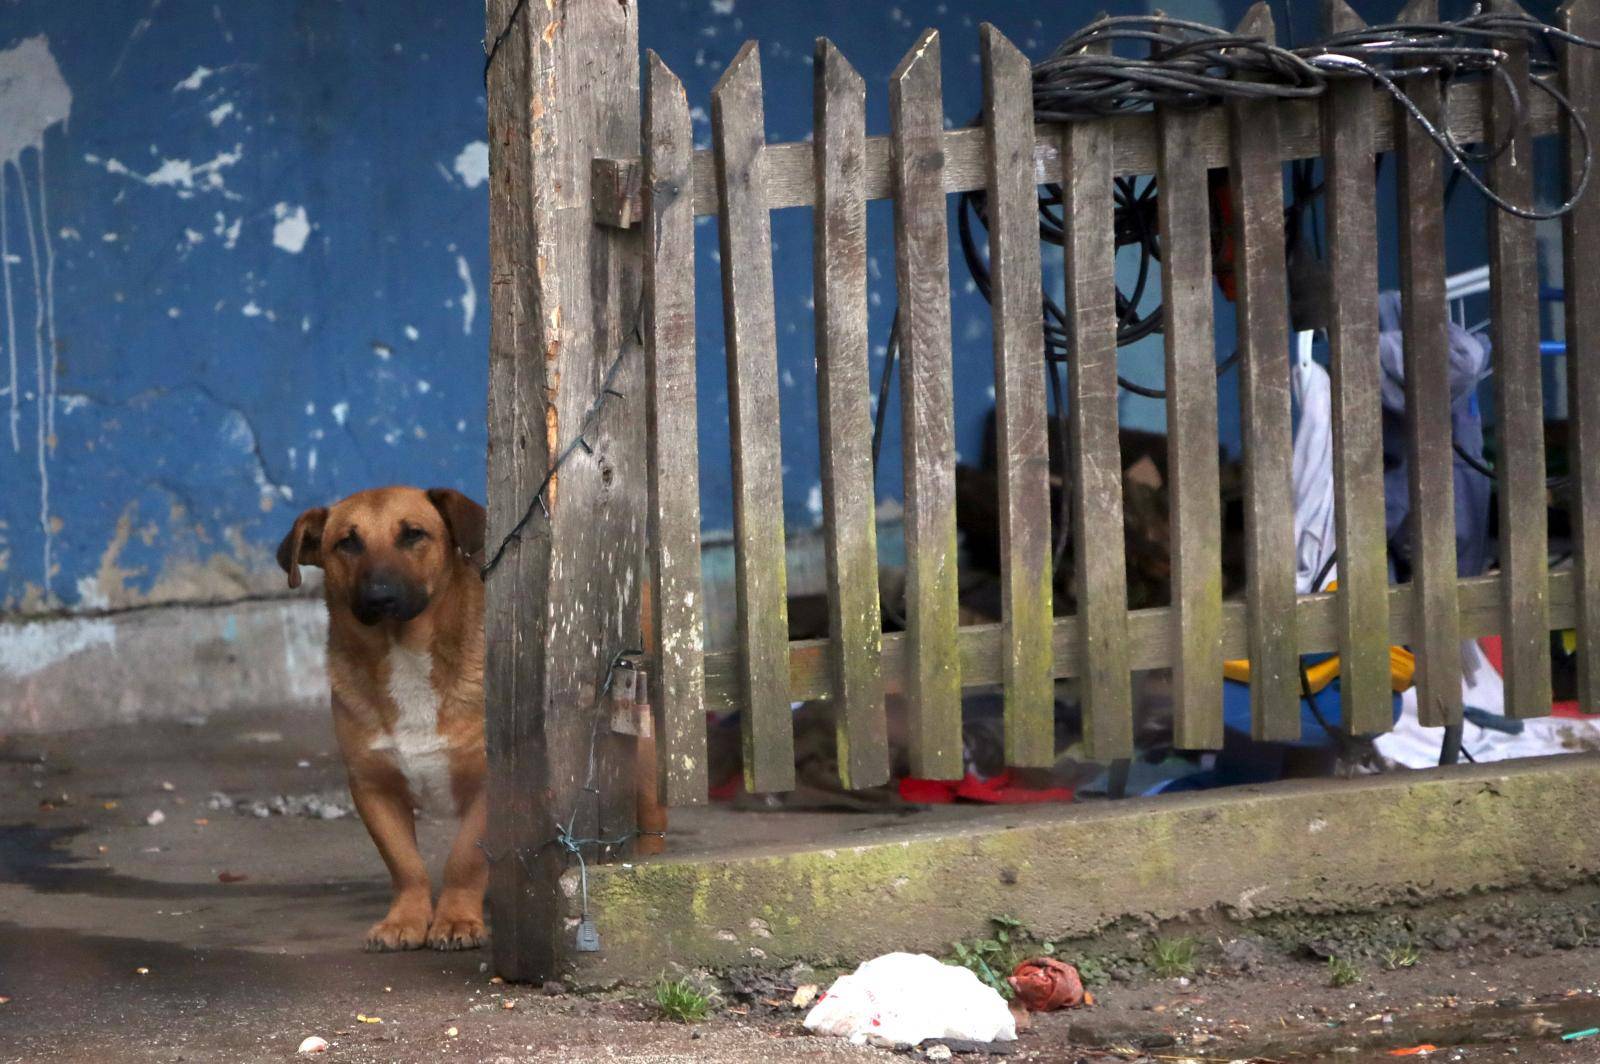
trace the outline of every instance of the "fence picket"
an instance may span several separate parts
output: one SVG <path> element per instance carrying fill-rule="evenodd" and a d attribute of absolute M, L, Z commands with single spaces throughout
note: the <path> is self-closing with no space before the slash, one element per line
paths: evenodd
<path fill-rule="evenodd" d="M 1508 617 L 1503 638 L 1506 713 L 1513 716 L 1548 715 L 1552 700 L 1548 612 L 1545 458 L 1535 225 L 1489 205 L 1491 335 L 1495 382 L 1500 573 Z M 1489 186 L 1514 204 L 1533 204 L 1533 140 L 1504 90 L 1491 97 L 1486 132 L 1490 144 L 1510 143 L 1486 167 Z M 1527 47 L 1519 42 L 1504 43 L 1511 82 L 1521 100 L 1531 96 Z M 1494 12 L 1522 13 L 1522 9 L 1510 0 L 1494 0 Z"/>
<path fill-rule="evenodd" d="M 1569 469 L 1573 482 L 1571 509 L 1575 543 L 1578 698 L 1584 712 L 1600 712 L 1600 377 L 1589 365 L 1590 353 L 1600 341 L 1600 274 L 1583 257 L 1586 250 L 1600 247 L 1600 197 L 1590 191 L 1563 220 L 1563 271 L 1569 426 Z M 1600 57 L 1592 49 L 1566 46 L 1563 58 L 1563 88 L 1593 138 L 1600 129 Z M 1593 0 L 1570 0 L 1560 11 L 1561 22 L 1569 32 L 1593 39 L 1600 36 L 1600 6 Z M 1565 132 L 1567 193 L 1576 188 L 1585 164 L 1583 139 L 1570 127 Z"/>
<path fill-rule="evenodd" d="M 1278 107 L 1273 101 L 1239 99 L 1229 102 L 1231 187 L 1240 375 L 1241 421 L 1245 432 L 1244 449 L 1247 596 L 1250 622 L 1250 685 L 1253 737 L 1260 741 L 1298 740 L 1301 728 L 1297 627 L 1295 623 L 1295 552 L 1292 468 L 1293 440 L 1289 382 L 1286 263 L 1281 227 L 1283 196 Z M 1267 4 L 1257 0 L 1235 32 L 1274 42 L 1276 29 Z"/>
<path fill-rule="evenodd" d="M 699 507 L 699 468 L 697 430 L 693 198 L 691 164 L 693 144 L 690 114 L 682 83 L 653 51 L 649 53 L 644 122 L 644 271 L 643 276 L 650 554 L 655 591 L 651 596 L 652 628 L 657 645 L 654 701 L 662 800 L 672 805 L 699 804 L 707 799 L 707 775 Z"/>
<path fill-rule="evenodd" d="M 1452 408 L 1445 272 L 1444 204 L 1441 154 L 1417 123 L 1408 119 L 1396 102 L 1398 176 L 1399 244 L 1400 285 L 1409 468 L 1411 558 L 1415 641 L 1418 718 L 1427 726 L 1458 725 L 1462 718 L 1460 631 L 1458 611 Z M 1442 84 L 1436 74 L 1406 78 L 1405 90 L 1414 105 L 1434 124 L 1443 115 Z M 1412 0 L 1401 12 L 1398 21 L 1432 23 L 1438 20 L 1437 0 Z"/>
<path fill-rule="evenodd" d="M 814 213 L 814 265 L 819 421 L 831 654 L 830 693 L 835 713 L 839 771 L 845 788 L 865 788 L 888 782 L 890 766 L 881 667 L 881 610 L 879 597 L 867 322 L 866 216 L 863 183 L 866 90 L 862 78 L 829 40 L 818 39 L 814 67 L 815 121 L 814 144 L 818 201 Z"/>
<path fill-rule="evenodd" d="M 1134 753 L 1117 373 L 1113 172 L 1115 126 L 1104 121 L 1063 125 L 1059 136 L 1065 290 L 1064 311 L 1068 353 L 1068 389 L 1076 613 L 1080 621 L 1079 660 L 1085 664 L 1078 683 L 1086 752 L 1099 761 L 1130 757 Z"/>
<path fill-rule="evenodd" d="M 720 208 L 719 220 L 734 492 L 736 594 L 744 703 L 742 710 L 745 782 L 751 792 L 792 790 L 795 777 L 793 727 L 789 700 L 787 600 L 781 482 L 778 386 L 769 210 L 765 204 L 765 132 L 760 60 L 754 41 L 737 54 L 712 92 L 712 127 Z"/>
<path fill-rule="evenodd" d="M 1323 157 L 1328 239 L 1329 336 L 1331 371 L 1340 648 L 1340 699 L 1343 729 L 1354 734 L 1383 732 L 1392 725 L 1392 696 L 1389 672 L 1389 608 L 1385 513 L 1382 475 L 1380 378 L 1377 351 L 1377 260 L 1374 162 L 1375 95 L 1366 79 L 1351 79 L 1331 84 L 1323 99 Z M 1343 0 L 1326 0 L 1323 17 L 1332 33 L 1366 25 Z"/>
<path fill-rule="evenodd" d="M 1192 111 L 1161 107 L 1157 113 L 1159 206 L 1166 378 L 1172 557 L 1172 614 L 1177 652 L 1174 664 L 1175 743 L 1181 749 L 1219 749 L 1223 741 L 1222 703 L 1220 505 L 1217 400 L 1212 314 L 1212 273 L 1209 196 L 1206 171 L 1192 163 L 1197 149 L 1198 115 Z"/>
<path fill-rule="evenodd" d="M 890 80 L 897 288 L 901 315 L 901 384 L 906 554 L 906 611 L 909 642 L 906 688 L 910 713 L 912 773 L 925 778 L 959 778 L 963 771 L 956 522 L 955 517 L 951 317 L 940 46 L 937 31 L 927 30 L 901 61 Z"/>
<path fill-rule="evenodd" d="M 1026 57 L 992 25 L 981 26 L 985 125 L 989 166 L 987 205 L 992 292 L 1003 614 L 1007 645 L 1004 691 L 1006 763 L 1022 767 L 1049 767 L 1055 760 L 1052 661 L 1053 591 L 1047 406 L 1045 400 L 1037 178 L 1032 167 L 1034 138 L 1031 67 Z"/>

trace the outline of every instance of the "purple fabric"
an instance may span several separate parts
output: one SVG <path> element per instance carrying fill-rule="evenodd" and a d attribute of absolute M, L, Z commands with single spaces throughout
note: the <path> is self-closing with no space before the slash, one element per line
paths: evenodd
<path fill-rule="evenodd" d="M 1392 554 L 1410 564 L 1408 450 L 1406 441 L 1403 342 L 1400 321 L 1401 302 L 1399 292 L 1390 290 L 1379 293 L 1379 352 L 1382 375 L 1383 439 L 1387 528 Z M 1477 386 L 1488 370 L 1489 346 L 1486 338 L 1469 332 L 1453 323 L 1448 325 L 1452 424 L 1455 442 L 1476 460 L 1483 461 L 1483 438 L 1481 418 L 1475 397 Z M 1458 575 L 1478 575 L 1486 571 L 1493 557 L 1487 531 L 1492 483 L 1456 455 L 1454 459 L 1454 482 Z"/>

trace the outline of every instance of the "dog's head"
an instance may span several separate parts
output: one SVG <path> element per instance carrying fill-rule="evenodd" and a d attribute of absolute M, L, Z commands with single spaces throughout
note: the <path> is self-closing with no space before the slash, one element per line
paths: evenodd
<path fill-rule="evenodd" d="M 360 622 L 370 626 L 383 620 L 408 621 L 420 615 L 460 568 L 469 568 L 473 580 L 484 545 L 486 514 L 483 507 L 454 489 L 393 487 L 363 491 L 326 508 L 312 508 L 301 514 L 278 548 L 277 560 L 286 572 L 290 589 L 301 584 L 300 565 L 311 565 L 324 569 L 326 595 L 330 604 L 343 601 Z"/>

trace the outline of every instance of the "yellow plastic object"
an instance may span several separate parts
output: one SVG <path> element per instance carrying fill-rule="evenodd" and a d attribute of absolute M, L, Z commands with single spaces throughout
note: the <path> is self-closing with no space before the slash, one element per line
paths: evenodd
<path fill-rule="evenodd" d="M 1391 684 L 1393 692 L 1402 692 L 1410 688 L 1414 682 L 1416 665 L 1414 655 L 1403 646 L 1390 646 Z M 1336 654 L 1306 667 L 1306 678 L 1311 693 L 1319 693 L 1339 675 L 1340 659 Z M 1250 678 L 1250 663 L 1246 658 L 1224 662 L 1223 670 L 1225 678 L 1247 684 Z M 1327 590 L 1334 590 L 1338 584 L 1335 580 L 1327 584 Z"/>

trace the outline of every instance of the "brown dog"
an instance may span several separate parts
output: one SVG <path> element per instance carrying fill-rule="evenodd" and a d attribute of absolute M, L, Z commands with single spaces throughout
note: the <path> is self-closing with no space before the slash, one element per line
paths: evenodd
<path fill-rule="evenodd" d="M 291 589 L 300 586 L 300 565 L 321 566 L 329 621 L 328 666 L 335 731 L 346 764 L 353 801 L 392 876 L 393 898 L 389 913 L 366 934 L 368 950 L 479 948 L 484 942 L 483 901 L 488 867 L 480 845 L 486 823 L 483 662 L 484 654 L 483 586 L 477 561 L 484 544 L 486 517 L 484 508 L 456 490 L 391 487 L 360 492 L 328 508 L 312 508 L 299 516 L 277 551 Z M 435 906 L 428 871 L 415 840 L 414 809 L 448 806 L 461 817 Z"/>

